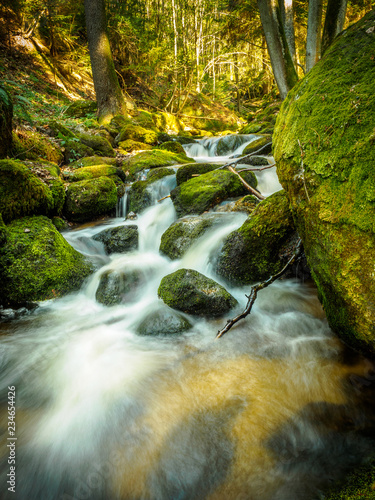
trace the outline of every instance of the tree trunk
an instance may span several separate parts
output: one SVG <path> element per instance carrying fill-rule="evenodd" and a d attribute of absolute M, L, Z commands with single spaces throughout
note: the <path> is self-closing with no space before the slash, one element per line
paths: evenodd
<path fill-rule="evenodd" d="M 310 70 L 316 63 L 320 59 L 321 39 L 321 32 L 322 12 L 322 8 L 323 0 L 309 0 L 308 23 L 307 29 L 306 50 L 306 72 L 310 71 Z"/>
<path fill-rule="evenodd" d="M 136 109 L 133 101 L 127 93 L 123 94 L 120 87 L 116 73 L 113 60 L 107 33 L 107 27 L 104 0 L 84 0 L 86 25 L 90 57 L 94 84 L 98 109 L 98 121 L 101 123 L 107 123 L 117 114 L 122 114 L 127 115 L 128 111 Z"/>
<path fill-rule="evenodd" d="M 296 62 L 296 55 L 295 38 L 294 23 L 294 19 L 293 0 L 281 0 L 281 4 L 284 6 L 282 11 L 283 15 L 283 21 L 286 39 L 289 47 L 290 54 L 295 65 Z"/>
<path fill-rule="evenodd" d="M 344 24 L 347 5 L 347 0 L 328 0 L 327 8 L 323 32 L 322 43 L 322 55 L 332 43 L 335 37 L 342 31 Z"/>
<path fill-rule="evenodd" d="M 278 0 L 257 0 L 262 24 L 271 61 L 272 67 L 277 85 L 280 93 L 281 99 L 285 98 L 288 92 L 294 85 L 297 81 L 298 77 L 291 57 L 286 39 L 284 30 L 281 19 L 281 14 Z"/>

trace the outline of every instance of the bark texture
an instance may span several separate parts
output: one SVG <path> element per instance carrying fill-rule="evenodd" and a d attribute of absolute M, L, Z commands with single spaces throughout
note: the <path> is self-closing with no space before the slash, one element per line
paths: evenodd
<path fill-rule="evenodd" d="M 322 39 L 322 56 L 326 50 L 332 43 L 334 39 L 343 29 L 344 24 L 347 5 L 347 0 L 328 0 L 326 15 Z"/>
<path fill-rule="evenodd" d="M 321 34 L 322 12 L 322 8 L 323 0 L 309 0 L 308 23 L 307 31 L 306 48 L 306 72 L 310 71 L 310 70 L 316 63 L 320 59 L 321 43 Z"/>

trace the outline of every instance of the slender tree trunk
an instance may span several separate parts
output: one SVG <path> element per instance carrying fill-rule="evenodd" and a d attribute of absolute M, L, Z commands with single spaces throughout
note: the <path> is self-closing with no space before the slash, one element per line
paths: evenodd
<path fill-rule="evenodd" d="M 342 31 L 344 24 L 347 5 L 347 0 L 328 0 L 327 8 L 323 32 L 322 41 L 322 56 L 324 53 L 331 44 L 336 36 Z"/>
<path fill-rule="evenodd" d="M 283 20 L 285 34 L 291 56 L 295 65 L 296 62 L 296 53 L 295 38 L 294 21 L 294 17 L 293 0 L 280 0 L 280 6 L 283 5 L 283 9 L 281 9 L 282 17 L 282 22 Z"/>
<path fill-rule="evenodd" d="M 284 99 L 289 91 L 297 81 L 298 77 L 289 50 L 281 18 L 281 14 L 278 0 L 257 0 L 262 24 L 265 36 L 273 70 L 276 82 L 282 99 Z"/>
<path fill-rule="evenodd" d="M 322 14 L 322 10 L 323 0 L 309 0 L 308 21 L 307 31 L 306 48 L 306 72 L 310 71 L 310 70 L 316 63 L 320 59 L 321 41 L 321 32 Z"/>
<path fill-rule="evenodd" d="M 98 119 L 100 123 L 107 123 L 117 114 L 126 114 L 131 110 L 135 110 L 135 104 L 128 94 L 122 92 L 118 80 L 115 69 L 107 33 L 107 27 L 104 0 L 84 0 L 86 24 L 87 33 L 90 57 L 95 91 L 98 108 Z"/>

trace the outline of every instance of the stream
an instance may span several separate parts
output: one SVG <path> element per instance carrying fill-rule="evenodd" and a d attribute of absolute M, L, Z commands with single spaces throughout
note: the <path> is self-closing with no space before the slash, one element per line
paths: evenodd
<path fill-rule="evenodd" d="M 8 492 L 9 446 L 1 450 L 0 489 L 3 499 L 36 500 L 196 500 L 305 500 L 324 497 L 324 489 L 374 453 L 373 365 L 366 359 L 349 351 L 330 331 L 313 285 L 289 279 L 277 282 L 260 292 L 250 316 L 241 321 L 219 340 L 214 337 L 228 319 L 245 308 L 249 287 L 230 287 L 214 274 L 213 262 L 225 237 L 245 221 L 246 213 L 218 212 L 223 221 L 200 237 L 181 259 L 172 261 L 159 253 L 161 235 L 177 217 L 170 198 L 157 202 L 175 186 L 175 175 L 153 183 L 155 203 L 133 220 L 123 220 L 126 201 L 122 200 L 117 217 L 95 225 L 87 225 L 63 234 L 69 243 L 96 263 L 97 269 L 80 291 L 55 300 L 43 302 L 32 314 L 6 324 L 5 335 L 0 337 L 1 430 L 6 442 L 6 406 L 8 387 L 14 385 L 16 393 L 16 493 Z M 209 320 L 189 316 L 192 329 L 179 336 L 140 336 L 136 330 L 146 317 L 166 308 L 156 293 L 162 277 L 181 268 L 194 269 L 223 284 L 240 304 L 224 318 Z M 128 303 L 107 307 L 97 302 L 95 296 L 101 275 L 109 270 L 114 271 L 139 270 L 144 278 Z M 106 255 L 103 244 L 91 238 L 105 228 L 137 223 L 139 230 L 139 250 L 124 254 Z M 216 137 L 185 146 L 187 153 L 199 161 L 225 162 L 231 155 L 239 154 L 256 136 L 250 138 L 225 157 L 215 156 Z M 257 174 L 261 193 L 268 195 L 280 188 L 274 168 Z"/>

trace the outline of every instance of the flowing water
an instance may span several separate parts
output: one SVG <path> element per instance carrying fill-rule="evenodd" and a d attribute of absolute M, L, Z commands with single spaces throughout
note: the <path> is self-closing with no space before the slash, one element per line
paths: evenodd
<path fill-rule="evenodd" d="M 2 412 L 1 427 L 6 440 L 6 402 L 9 385 L 16 389 L 16 494 L 7 491 L 9 449 L 4 446 L 1 458 L 1 498 L 27 500 L 184 500 L 299 500 L 321 498 L 324 487 L 372 454 L 374 429 L 374 368 L 369 361 L 349 353 L 330 331 L 312 286 L 292 280 L 278 281 L 260 293 L 250 316 L 240 322 L 222 339 L 215 341 L 215 334 L 225 323 L 227 317 L 210 321 L 189 317 L 193 329 L 182 335 L 150 337 L 137 335 L 137 328 L 144 318 L 166 307 L 156 295 L 162 277 L 180 268 L 193 268 L 219 281 L 213 270 L 213 261 L 224 237 L 244 222 L 245 215 L 221 213 L 222 223 L 200 238 L 180 260 L 172 261 L 158 253 L 161 235 L 176 217 L 171 200 L 165 199 L 144 211 L 135 222 L 120 218 L 66 233 L 65 237 L 73 246 L 93 260 L 97 269 L 80 291 L 57 300 L 45 302 L 29 316 L 10 323 L 0 343 Z M 143 276 L 139 289 L 126 303 L 110 307 L 99 304 L 95 298 L 101 275 L 108 270 L 115 272 L 138 270 Z M 105 228 L 137 223 L 140 236 L 139 250 L 125 254 L 106 255 L 102 245 L 91 237 Z M 173 187 L 173 176 L 154 183 L 155 199 L 162 197 Z M 225 286 L 240 301 L 236 313 L 244 307 L 249 289 Z"/>

